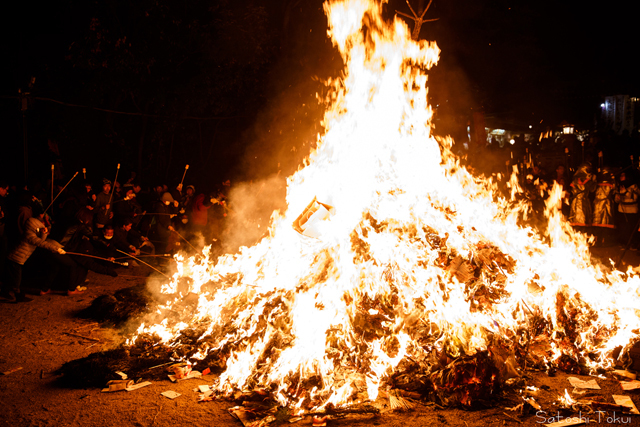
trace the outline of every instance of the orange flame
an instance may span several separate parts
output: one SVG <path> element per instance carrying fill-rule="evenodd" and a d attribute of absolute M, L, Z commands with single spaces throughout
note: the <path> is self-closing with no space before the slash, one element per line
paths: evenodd
<path fill-rule="evenodd" d="M 375 399 L 380 389 L 404 360 L 428 360 L 433 350 L 452 358 L 488 349 L 492 339 L 515 340 L 534 316 L 549 327 L 548 359 L 555 360 L 568 352 L 593 368 L 610 365 L 609 353 L 614 347 L 628 344 L 640 322 L 637 314 L 639 279 L 635 274 L 609 270 L 591 263 L 586 238 L 573 232 L 559 214 L 561 188 L 553 188 L 545 210 L 549 221 L 545 237 L 517 223 L 526 205 L 516 201 L 517 181 L 511 177 L 511 199 L 500 198 L 495 181 L 473 177 L 450 152 L 452 141 L 431 136 L 432 111 L 427 102 L 426 70 L 437 63 L 439 50 L 435 43 L 412 41 L 406 24 L 397 18 L 389 23 L 382 18 L 382 3 L 363 0 L 348 0 L 325 3 L 330 35 L 347 65 L 343 76 L 328 83 L 333 88 L 323 122 L 324 130 L 305 166 L 288 179 L 287 211 L 273 216 L 269 237 L 252 246 L 212 261 L 208 247 L 201 255 L 187 259 L 177 255 L 178 267 L 171 281 L 163 285 L 162 292 L 176 299 L 158 308 L 156 315 L 141 325 L 137 334 L 152 334 L 168 345 L 179 346 L 182 333 L 200 324 L 198 360 L 214 354 L 222 358 L 223 372 L 214 386 L 220 393 L 259 387 L 269 389 L 279 402 L 301 410 Z M 313 197 L 335 208 L 335 212 L 317 225 L 318 239 L 300 235 L 291 226 Z M 197 303 L 187 307 L 181 301 L 189 293 L 197 294 Z"/>

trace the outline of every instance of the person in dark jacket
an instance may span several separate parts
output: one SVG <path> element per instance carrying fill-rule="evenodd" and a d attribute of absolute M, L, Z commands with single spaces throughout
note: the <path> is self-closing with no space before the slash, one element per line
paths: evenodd
<path fill-rule="evenodd" d="M 92 241 L 96 250 L 99 254 L 99 256 L 106 258 L 115 258 L 121 255 L 118 251 L 118 248 L 114 240 L 114 231 L 113 226 L 109 225 L 95 231 L 93 240 Z"/>
<path fill-rule="evenodd" d="M 131 219 L 132 223 L 137 224 L 141 218 L 142 208 L 136 200 L 136 196 L 132 185 L 128 184 L 125 184 L 124 189 L 124 198 L 121 199 L 113 203 L 114 216 L 114 220 L 116 223 L 121 222 L 126 219 Z"/>
<path fill-rule="evenodd" d="M 636 250 L 640 244 L 639 233 L 634 234 L 634 230 L 639 222 L 640 214 L 639 206 L 640 192 L 637 182 L 637 174 L 632 171 L 628 171 L 620 174 L 615 192 L 615 201 L 618 205 L 617 214 L 617 221 L 619 233 L 619 243 L 623 245 L 627 244 L 629 239 L 632 238 L 631 245 L 631 250 Z"/>
<path fill-rule="evenodd" d="M 93 231 L 91 226 L 93 219 L 91 211 L 86 208 L 82 208 L 76 216 L 77 223 L 68 228 L 60 242 L 66 251 L 90 256 L 86 256 L 71 254 L 70 256 L 78 266 L 79 272 L 79 279 L 84 281 L 89 270 L 96 272 L 96 273 L 116 277 L 118 273 L 112 268 L 113 264 L 107 265 L 103 265 L 91 256 L 99 256 L 92 243 L 93 235 Z"/>
<path fill-rule="evenodd" d="M 186 185 L 185 192 L 180 201 L 182 207 L 187 215 L 190 216 L 192 208 L 192 204 L 195 196 L 195 187 L 192 185 Z"/>
<path fill-rule="evenodd" d="M 125 218 L 119 222 L 119 223 L 114 229 L 114 243 L 117 248 L 132 255 L 140 255 L 142 247 L 145 247 L 145 253 L 154 253 L 154 245 L 149 240 L 149 239 L 141 235 L 137 230 L 133 229 L 133 221 L 129 218 Z"/>
<path fill-rule="evenodd" d="M 107 179 L 103 179 L 102 191 L 96 197 L 94 209 L 95 211 L 94 221 L 97 228 L 102 228 L 106 225 L 111 225 L 113 216 L 111 190 L 111 181 Z"/>
<path fill-rule="evenodd" d="M 155 204 L 154 211 L 154 219 L 155 223 L 152 229 L 154 240 L 157 241 L 156 250 L 160 253 L 165 253 L 169 240 L 174 229 L 172 219 L 177 215 L 178 202 L 174 200 L 169 192 L 165 192 L 162 196 L 160 201 Z"/>

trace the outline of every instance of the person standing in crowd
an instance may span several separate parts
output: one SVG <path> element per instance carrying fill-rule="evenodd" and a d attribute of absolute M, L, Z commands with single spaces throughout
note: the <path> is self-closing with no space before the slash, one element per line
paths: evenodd
<path fill-rule="evenodd" d="M 208 221 L 208 211 L 213 204 L 214 198 L 212 194 L 208 197 L 201 193 L 194 198 L 191 207 L 191 213 L 190 226 L 191 234 L 197 235 L 200 234 L 204 236 Z M 205 240 L 204 245 L 208 244 Z"/>
<path fill-rule="evenodd" d="M 95 215 L 94 219 L 96 228 L 102 228 L 107 225 L 111 224 L 113 216 L 113 212 L 111 204 L 111 181 L 107 179 L 103 179 L 102 191 L 96 196 L 95 205 Z"/>
<path fill-rule="evenodd" d="M 113 185 L 113 200 L 119 200 L 123 198 L 122 190 L 122 186 L 120 182 L 116 181 L 115 181 Z"/>
<path fill-rule="evenodd" d="M 618 203 L 617 218 L 619 243 L 623 245 L 627 244 L 628 240 L 634 233 L 635 227 L 637 227 L 639 215 L 638 210 L 638 197 L 640 194 L 640 190 L 637 185 L 636 179 L 636 175 L 632 170 L 625 172 L 621 172 L 615 195 L 615 202 Z M 635 237 L 631 243 L 631 250 L 637 250 L 638 246 L 638 233 L 635 233 Z"/>
<path fill-rule="evenodd" d="M 557 184 L 562 187 L 562 203 L 560 208 L 564 218 L 568 218 L 570 212 L 569 209 L 570 204 L 569 200 L 570 188 L 566 174 L 566 171 L 564 165 L 559 164 L 556 169 L 556 173 L 553 182 Z"/>
<path fill-rule="evenodd" d="M 530 215 L 529 216 L 531 224 L 535 226 L 539 226 L 543 223 L 544 213 L 544 202 L 545 194 L 544 189 L 546 186 L 540 175 L 534 175 L 533 170 L 529 169 L 525 177 L 525 181 L 523 184 L 523 194 L 531 209 Z M 538 173 L 541 170 L 537 169 Z"/>
<path fill-rule="evenodd" d="M 174 230 L 172 219 L 176 216 L 177 212 L 178 202 L 174 200 L 169 192 L 165 192 L 161 197 L 161 201 L 157 202 L 154 208 L 154 219 L 155 223 L 152 229 L 154 240 L 158 243 L 156 246 L 156 251 L 160 253 L 165 253 L 171 234 Z"/>
<path fill-rule="evenodd" d="M 44 211 L 40 205 L 37 204 L 32 207 L 32 216 L 26 221 L 24 234 L 21 241 L 15 249 L 9 253 L 7 259 L 5 279 L 0 294 L 4 299 L 20 302 L 27 302 L 33 300 L 27 297 L 21 290 L 22 270 L 24 264 L 38 247 L 45 249 L 56 254 L 63 255 L 66 253 L 61 244 L 55 241 L 47 239 L 49 232 L 43 221 L 44 219 Z"/>
<path fill-rule="evenodd" d="M 57 215 L 57 225 L 62 225 L 61 229 L 65 229 L 75 222 L 75 217 L 78 211 L 82 208 L 93 210 L 93 206 L 96 196 L 91 192 L 92 188 L 90 183 L 85 181 L 76 187 L 72 187 L 65 195 L 64 200 L 61 201 L 59 208 L 56 213 Z"/>
<path fill-rule="evenodd" d="M 184 212 L 187 216 L 189 221 L 191 221 L 191 217 L 190 219 L 192 209 L 192 205 L 195 195 L 195 187 L 192 185 L 187 185 L 185 188 L 185 192 L 180 201 L 180 203 Z"/>
<path fill-rule="evenodd" d="M 136 226 L 140 220 L 142 212 L 142 207 L 137 202 L 135 198 L 136 194 L 131 184 L 124 184 L 124 198 L 116 201 L 113 204 L 114 217 L 116 222 L 121 222 L 126 219 L 130 219 Z"/>
<path fill-rule="evenodd" d="M 92 191 L 92 186 L 90 182 L 84 181 L 79 188 L 77 188 L 75 193 L 76 203 L 78 209 L 85 208 L 92 211 L 94 207 L 97 197 Z"/>
<path fill-rule="evenodd" d="M 591 202 L 589 199 L 589 194 L 595 191 L 596 185 L 594 178 L 590 171 L 592 165 L 585 163 L 579 166 L 570 185 L 572 194 L 572 198 L 570 207 L 569 222 L 575 229 L 584 232 L 592 224 L 592 211 Z"/>
<path fill-rule="evenodd" d="M 108 264 L 99 261 L 92 257 L 98 255 L 92 243 L 93 236 L 92 223 L 92 215 L 88 209 L 83 208 L 78 212 L 77 219 L 77 223 L 70 227 L 67 231 L 64 237 L 60 242 L 68 253 L 73 252 L 70 256 L 72 260 L 76 262 L 78 273 L 78 281 L 84 281 L 87 277 L 89 269 L 99 274 L 108 275 L 112 277 L 117 277 L 117 274 L 113 268 L 113 264 Z M 109 261 L 114 261 L 114 258 L 110 258 Z"/>
<path fill-rule="evenodd" d="M 615 178 L 608 167 L 603 167 L 599 175 L 593 206 L 593 219 L 592 224 L 594 227 L 594 233 L 597 239 L 596 243 L 601 246 L 608 245 L 611 243 L 612 237 L 611 231 L 614 229 L 613 202 L 615 191 Z"/>

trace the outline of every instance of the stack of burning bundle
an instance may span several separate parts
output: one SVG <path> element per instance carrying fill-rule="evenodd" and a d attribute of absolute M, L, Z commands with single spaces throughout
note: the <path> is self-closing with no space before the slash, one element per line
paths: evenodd
<path fill-rule="evenodd" d="M 157 353 L 159 343 L 177 360 L 189 360 L 220 374 L 217 392 L 229 395 L 257 390 L 270 394 L 274 401 L 308 411 L 376 400 L 380 391 L 398 389 L 444 405 L 474 406 L 495 400 L 507 380 L 521 375 L 523 367 L 584 373 L 606 366 L 607 358 L 596 350 L 619 330 L 619 325 L 600 323 L 598 312 L 565 285 L 548 291 L 537 273 L 518 283 L 514 281 L 519 268 L 519 262 L 490 242 L 477 242 L 464 255 L 448 243 L 468 233 L 462 225 L 455 228 L 455 235 L 441 234 L 428 225 L 404 227 L 390 220 L 377 221 L 369 211 L 344 241 L 349 243 L 347 253 L 359 279 L 330 298 L 320 296 L 340 283 L 327 284 L 339 269 L 336 253 L 326 246 L 308 259 L 307 273 L 291 286 L 276 286 L 263 290 L 268 260 L 256 257 L 254 266 L 263 273 L 250 279 L 243 271 L 230 271 L 246 253 L 224 258 L 215 265 L 205 257 L 181 262 L 182 273 L 175 276 L 174 289 L 166 288 L 174 302 L 160 308 L 148 326 L 142 325 L 133 347 Z M 373 234 L 399 238 L 415 249 L 416 263 L 409 271 L 391 257 L 383 262 L 369 243 Z M 434 279 L 419 283 L 414 276 L 432 271 Z M 301 245 L 321 244 L 320 240 L 306 240 L 298 236 Z M 545 293 L 551 294 L 548 308 L 536 302 L 545 298 Z M 364 273 L 373 268 L 374 285 Z M 308 357 L 316 349 L 320 358 Z"/>
<path fill-rule="evenodd" d="M 586 238 L 571 231 L 558 210 L 559 188 L 553 190 L 545 211 L 548 221 L 544 237 L 517 222 L 523 207 L 516 199 L 517 181 L 512 181 L 512 199 L 499 197 L 495 181 L 472 177 L 450 152 L 452 141 L 431 136 L 431 110 L 426 101 L 426 70 L 439 59 L 436 44 L 411 40 L 408 28 L 401 20 L 384 21 L 381 3 L 351 0 L 326 4 L 331 37 L 347 65 L 343 77 L 328 83 L 332 90 L 324 120 L 325 131 L 305 166 L 288 179 L 287 211 L 273 216 L 269 236 L 253 246 L 212 260 L 208 251 L 191 258 L 177 257 L 177 272 L 162 287 L 165 301 L 142 324 L 127 346 L 142 355 L 157 352 L 219 373 L 212 392 L 221 395 L 265 394 L 292 413 L 320 413 L 402 395 L 469 407 L 495 398 L 509 380 L 528 368 L 590 372 L 613 365 L 621 347 L 628 347 L 640 325 L 637 314 L 639 277 L 591 264 Z"/>

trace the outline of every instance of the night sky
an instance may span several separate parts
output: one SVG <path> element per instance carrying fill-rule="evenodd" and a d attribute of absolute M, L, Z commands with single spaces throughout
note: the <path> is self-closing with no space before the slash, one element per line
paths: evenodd
<path fill-rule="evenodd" d="M 145 166 L 148 179 L 172 179 L 180 174 L 185 162 L 194 164 L 194 173 L 205 179 L 215 169 L 213 179 L 274 173 L 281 164 L 258 157 L 264 152 L 275 158 L 302 156 L 315 132 L 322 109 L 311 106 L 319 85 L 312 77 L 326 78 L 340 70 L 340 61 L 327 38 L 321 0 L 175 2 L 141 0 L 133 5 L 123 1 L 92 2 L 65 0 L 43 4 L 20 2 L 13 11 L 1 14 L 0 69 L 0 124 L 6 153 L 0 165 L 4 172 L 18 173 L 22 165 L 22 119 L 16 98 L 19 88 L 26 88 L 31 76 L 37 77 L 32 95 L 78 105 L 157 115 L 143 124 L 142 118 L 38 101 L 30 105 L 28 130 L 33 167 L 44 170 L 52 155 L 42 155 L 48 138 L 56 141 L 69 169 L 75 169 L 98 151 L 103 164 L 123 162 L 131 171 Z M 617 94 L 638 95 L 634 56 L 638 41 L 631 11 L 612 1 L 591 6 L 573 1 L 434 1 L 425 18 L 439 18 L 422 26 L 421 38 L 436 40 L 442 51 L 439 65 L 430 72 L 430 96 L 442 116 L 448 116 L 446 131 L 464 123 L 473 111 L 483 111 L 487 117 L 520 125 L 555 126 L 564 119 L 586 127 L 591 126 L 603 96 Z M 390 17 L 395 9 L 410 13 L 404 0 L 391 0 L 386 8 Z M 120 39 L 133 45 L 123 56 Z M 176 150 L 176 140 L 189 150 Z M 92 21 L 98 16 L 100 24 L 98 31 Z M 199 167 L 193 158 L 207 159 Z M 416 9 L 420 0 L 411 0 Z M 101 50 L 93 54 L 98 42 Z"/>
<path fill-rule="evenodd" d="M 433 35 L 442 48 L 442 74 L 446 81 L 447 70 L 458 69 L 468 80 L 468 92 L 477 106 L 483 106 L 487 114 L 510 116 L 525 121 L 531 116 L 553 122 L 565 119 L 589 126 L 602 96 L 617 94 L 635 94 L 638 88 L 633 57 L 638 44 L 637 30 L 631 12 L 610 1 L 591 6 L 574 1 L 503 1 L 434 2 L 432 14 L 442 19 L 433 24 Z M 430 34 L 427 29 L 423 34 L 428 39 Z"/>

